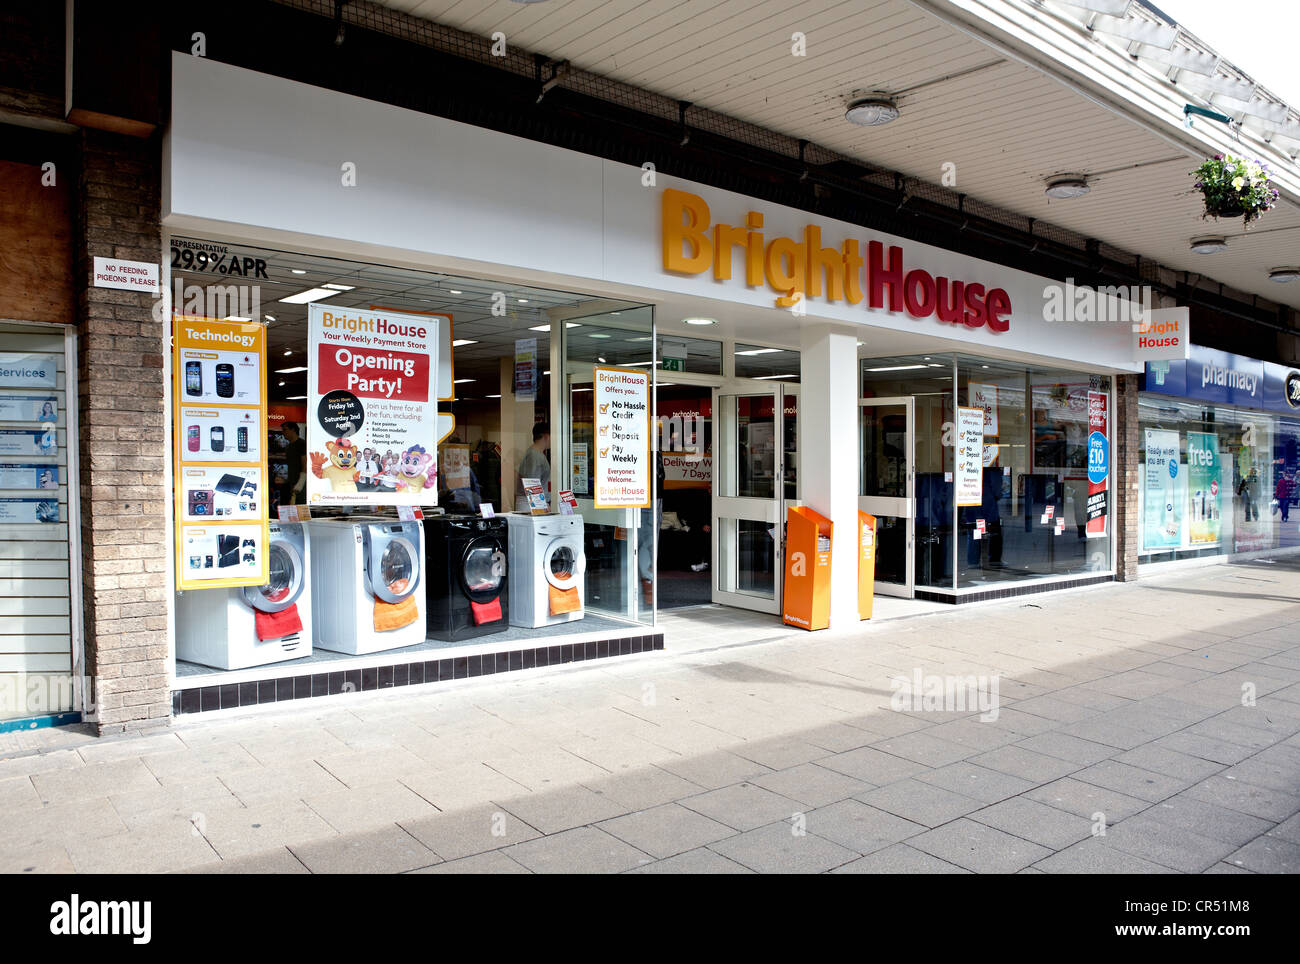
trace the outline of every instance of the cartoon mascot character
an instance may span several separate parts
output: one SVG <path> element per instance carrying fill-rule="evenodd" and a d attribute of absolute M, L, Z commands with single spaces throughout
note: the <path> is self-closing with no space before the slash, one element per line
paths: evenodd
<path fill-rule="evenodd" d="M 416 493 L 436 485 L 436 470 L 434 455 L 428 452 L 420 445 L 414 445 L 401 454 L 395 474 L 397 481 L 396 489 L 400 492 L 409 491 Z"/>
<path fill-rule="evenodd" d="M 314 452 L 310 453 L 313 474 L 318 478 L 327 480 L 330 484 L 331 491 L 337 493 L 357 493 L 356 482 L 359 476 L 357 468 L 358 454 L 356 446 L 347 437 L 336 441 L 327 441 L 326 446 L 329 451 L 328 458 L 324 453 Z"/>

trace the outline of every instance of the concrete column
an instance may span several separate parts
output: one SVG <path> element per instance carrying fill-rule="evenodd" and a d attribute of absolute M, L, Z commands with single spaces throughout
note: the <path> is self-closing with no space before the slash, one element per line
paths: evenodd
<path fill-rule="evenodd" d="M 1113 524 L 1115 536 L 1115 568 L 1117 581 L 1135 581 L 1138 576 L 1139 519 L 1142 511 L 1139 496 L 1139 475 L 1143 468 L 1140 458 L 1137 375 L 1120 375 L 1115 379 L 1115 423 L 1113 429 L 1113 467 L 1112 472 Z"/>
<path fill-rule="evenodd" d="M 830 626 L 839 630 L 855 625 L 858 621 L 856 529 L 859 486 L 858 393 L 857 335 L 854 329 L 827 325 L 812 325 L 801 332 L 801 374 L 798 452 L 799 494 L 803 503 L 832 520 L 834 526 Z"/>

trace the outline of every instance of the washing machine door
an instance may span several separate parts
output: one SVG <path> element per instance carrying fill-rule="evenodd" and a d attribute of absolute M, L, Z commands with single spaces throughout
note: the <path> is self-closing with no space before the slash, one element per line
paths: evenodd
<path fill-rule="evenodd" d="M 367 587 L 373 596 L 387 603 L 398 603 L 412 594 L 419 585 L 420 575 L 420 557 L 415 542 L 401 525 L 376 525 L 367 529 L 366 577 Z"/>
<path fill-rule="evenodd" d="M 585 559 L 580 541 L 570 536 L 560 536 L 553 539 L 547 544 L 542 557 L 542 570 L 549 584 L 559 589 L 568 589 L 577 587 L 580 583 L 585 565 Z"/>
<path fill-rule="evenodd" d="M 480 603 L 489 602 L 497 597 L 506 583 L 508 571 L 506 549 L 498 539 L 491 537 L 481 537 L 471 541 L 466 547 L 462 555 L 459 571 L 461 589 L 469 599 Z"/>
<path fill-rule="evenodd" d="M 264 585 L 243 587 L 244 600 L 255 609 L 268 613 L 280 612 L 295 604 L 301 594 L 308 578 L 302 556 L 293 543 L 279 539 L 272 539 L 269 546 L 268 559 L 268 582 Z"/>

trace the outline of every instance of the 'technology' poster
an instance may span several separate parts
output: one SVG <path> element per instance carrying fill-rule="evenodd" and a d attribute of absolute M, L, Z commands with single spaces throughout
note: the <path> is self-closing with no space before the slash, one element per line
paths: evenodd
<path fill-rule="evenodd" d="M 439 439 L 437 410 L 440 325 L 450 324 L 450 317 L 345 308 L 312 303 L 309 313 L 309 365 L 307 429 L 308 465 L 307 494 L 309 504 L 433 505 L 437 503 L 437 447 Z"/>

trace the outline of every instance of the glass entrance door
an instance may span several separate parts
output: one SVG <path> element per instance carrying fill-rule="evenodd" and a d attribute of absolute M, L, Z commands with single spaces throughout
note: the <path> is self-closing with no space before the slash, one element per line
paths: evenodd
<path fill-rule="evenodd" d="M 861 400 L 861 472 L 859 508 L 877 517 L 875 590 L 878 594 L 912 598 L 914 591 L 913 553 L 915 514 L 913 443 L 915 434 L 914 399 L 910 397 L 870 398 Z"/>
<path fill-rule="evenodd" d="M 713 602 L 774 614 L 780 613 L 785 506 L 797 500 L 797 445 L 798 385 L 780 384 L 744 389 L 714 389 L 713 409 L 716 414 L 714 507 L 714 573 Z"/>

